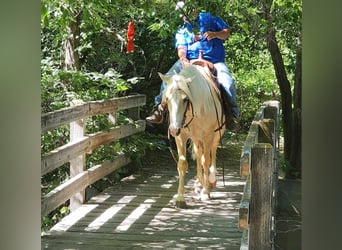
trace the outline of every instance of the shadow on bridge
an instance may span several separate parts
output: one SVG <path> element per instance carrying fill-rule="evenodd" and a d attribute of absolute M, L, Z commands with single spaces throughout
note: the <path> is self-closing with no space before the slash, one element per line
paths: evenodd
<path fill-rule="evenodd" d="M 242 233 L 238 229 L 238 211 L 245 182 L 241 179 L 239 161 L 241 144 L 228 145 L 218 150 L 218 163 L 217 186 L 211 194 L 211 199 L 207 201 L 200 201 L 198 196 L 193 193 L 193 188 L 195 172 L 195 162 L 189 162 L 189 171 L 187 175 L 186 192 L 185 196 L 188 206 L 187 210 L 175 208 L 173 197 L 178 186 L 178 176 L 175 164 L 170 154 L 158 152 L 146 160 L 143 168 L 137 173 L 125 178 L 119 183 L 108 188 L 100 194 L 92 198 L 88 202 L 66 217 L 49 231 L 46 235 L 42 236 L 42 249 L 116 249 L 171 248 L 240 249 L 241 237 Z M 222 169 L 223 161 L 225 165 L 223 180 Z M 232 146 L 238 150 L 232 150 Z"/>

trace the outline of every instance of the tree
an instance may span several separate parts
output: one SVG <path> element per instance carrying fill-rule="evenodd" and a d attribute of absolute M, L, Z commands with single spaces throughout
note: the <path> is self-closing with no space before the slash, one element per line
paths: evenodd
<path fill-rule="evenodd" d="M 296 53 L 295 73 L 294 80 L 294 92 L 292 96 L 291 85 L 287 75 L 282 54 L 279 47 L 276 36 L 276 25 L 273 20 L 283 14 L 283 20 L 286 20 L 288 24 L 290 24 L 291 18 L 285 8 L 293 8 L 298 11 L 299 1 L 287 1 L 287 3 L 279 1 L 265 1 L 263 4 L 263 13 L 267 23 L 267 35 L 266 37 L 268 50 L 270 51 L 278 83 L 281 93 L 281 100 L 284 136 L 284 157 L 294 169 L 296 169 L 299 175 L 301 172 L 301 83 L 301 40 L 300 21 L 300 15 L 295 15 L 297 19 L 290 28 L 290 32 L 285 32 L 290 35 L 297 34 L 298 38 Z M 293 177 L 293 172 L 290 172 L 288 177 Z M 273 8 L 280 8 L 283 7 L 283 9 L 276 10 Z M 290 7 L 286 5 L 290 3 Z"/>
<path fill-rule="evenodd" d="M 234 22 L 239 26 L 237 32 L 241 33 L 244 40 L 243 46 L 249 45 L 248 51 L 244 50 L 245 54 L 249 55 L 253 58 L 252 54 L 262 50 L 266 47 L 271 57 L 275 75 L 279 88 L 281 96 L 282 120 L 282 124 L 284 139 L 284 158 L 290 167 L 296 171 L 288 171 L 288 178 L 301 173 L 301 69 L 301 0 L 293 0 L 287 1 L 283 0 L 241 1 L 237 0 L 226 5 L 226 10 L 233 13 Z M 242 63 L 244 67 L 249 64 L 247 61 L 254 63 L 257 61 L 247 59 Z M 258 60 L 257 63 L 262 63 Z"/>

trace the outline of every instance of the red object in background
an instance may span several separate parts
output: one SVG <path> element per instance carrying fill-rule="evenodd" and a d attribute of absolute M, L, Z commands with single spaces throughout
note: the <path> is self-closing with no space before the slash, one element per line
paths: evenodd
<path fill-rule="evenodd" d="M 127 52 L 133 52 L 134 50 L 134 26 L 132 22 L 129 22 L 128 26 L 127 35 Z"/>

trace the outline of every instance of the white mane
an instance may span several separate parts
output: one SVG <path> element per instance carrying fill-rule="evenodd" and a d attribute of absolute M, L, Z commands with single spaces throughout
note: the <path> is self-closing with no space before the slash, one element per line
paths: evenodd
<path fill-rule="evenodd" d="M 175 91 L 180 89 L 186 94 L 193 105 L 195 115 L 199 115 L 211 113 L 216 114 L 215 107 L 216 106 L 220 112 L 221 108 L 220 103 L 216 94 L 217 89 L 216 91 L 213 87 L 209 87 L 215 85 L 215 83 L 211 84 L 208 84 L 208 81 L 212 81 L 209 70 L 200 66 L 190 65 L 182 70 L 178 75 L 172 76 L 172 80 L 171 84 L 168 84 L 164 93 L 169 96 L 171 94 Z"/>

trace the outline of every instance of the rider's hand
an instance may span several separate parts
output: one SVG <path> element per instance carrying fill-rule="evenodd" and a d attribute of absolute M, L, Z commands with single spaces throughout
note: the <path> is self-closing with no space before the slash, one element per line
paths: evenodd
<path fill-rule="evenodd" d="M 180 58 L 182 65 L 183 68 L 187 67 L 190 63 L 190 62 L 186 57 L 182 57 Z"/>
<path fill-rule="evenodd" d="M 212 39 L 216 38 L 216 32 L 208 31 L 204 33 L 204 35 L 208 41 Z"/>

